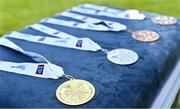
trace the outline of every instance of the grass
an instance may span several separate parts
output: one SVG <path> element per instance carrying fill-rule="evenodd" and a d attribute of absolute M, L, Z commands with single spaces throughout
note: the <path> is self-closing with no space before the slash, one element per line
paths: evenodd
<path fill-rule="evenodd" d="M 116 7 L 127 8 L 133 8 L 149 12 L 153 12 L 163 14 L 179 17 L 180 17 L 180 0 L 0 0 L 0 36 L 8 32 L 12 31 L 17 30 L 23 27 L 36 22 L 45 17 L 51 16 L 55 14 L 56 13 L 61 12 L 73 6 L 77 5 L 81 3 L 93 3 L 110 6 Z M 178 103 L 177 108 L 180 108 L 180 98 L 179 96 Z"/>
<path fill-rule="evenodd" d="M 81 3 L 94 3 L 99 4 L 116 7 L 127 8 L 133 8 L 145 11 L 152 12 L 175 16 L 180 17 L 180 0 L 0 0 L 0 35 L 4 34 L 7 32 L 19 29 L 29 24 L 35 23 L 36 22 L 45 17 L 51 16 L 58 12 L 64 11 L 65 10 L 75 5 L 77 5 Z"/>

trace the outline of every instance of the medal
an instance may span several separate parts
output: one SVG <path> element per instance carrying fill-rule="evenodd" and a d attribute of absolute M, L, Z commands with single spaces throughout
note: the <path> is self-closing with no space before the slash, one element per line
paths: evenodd
<path fill-rule="evenodd" d="M 163 16 L 157 16 L 153 18 L 152 17 L 152 21 L 156 24 L 163 25 L 171 25 L 176 24 L 177 20 L 173 17 Z"/>
<path fill-rule="evenodd" d="M 54 64 L 53 64 L 49 61 L 43 56 L 39 54 L 36 53 L 23 50 L 22 48 L 9 40 L 3 37 L 4 38 L 0 38 L 0 45 L 5 47 L 10 48 L 16 51 L 20 52 L 25 55 L 28 56 L 34 60 L 38 62 L 38 61 L 42 61 L 45 63 L 19 63 L 3 61 L 0 61 L 0 70 L 14 73 L 19 74 L 37 77 L 42 78 L 46 78 L 57 79 L 61 77 L 64 77 L 70 80 L 68 81 L 67 81 L 62 84 L 57 88 L 56 95 L 59 101 L 60 101 L 65 104 L 70 105 L 80 105 L 85 103 L 89 101 L 94 97 L 95 93 L 95 89 L 93 85 L 87 81 L 83 80 L 75 79 L 71 76 L 64 73 L 63 68 Z"/>
<path fill-rule="evenodd" d="M 38 39 L 42 39 L 42 36 L 36 36 L 36 38 L 32 35 L 25 34 L 16 32 L 11 33 L 6 36 L 7 37 L 8 37 L 25 40 L 27 41 L 39 43 L 51 45 L 60 47 L 64 47 L 76 49 L 81 50 L 86 50 L 94 52 L 98 51 L 102 51 L 103 53 L 107 54 L 107 57 L 110 62 L 121 65 L 126 65 L 134 63 L 138 60 L 138 55 L 134 51 L 126 49 L 117 49 L 110 51 L 107 50 L 102 48 L 102 47 L 92 40 L 88 38 L 78 38 L 74 36 L 73 36 L 63 33 L 64 36 L 64 34 L 70 39 L 62 39 L 62 32 L 57 32 L 57 30 L 47 27 L 43 25 L 37 24 L 39 25 L 35 24 L 37 25 L 30 26 L 37 29 L 35 30 L 38 30 L 44 33 L 58 37 L 60 38 L 47 37 L 43 37 L 43 41 Z M 54 32 L 59 34 L 53 35 Z M 39 27 L 43 28 L 43 32 L 40 28 Z M 51 32 L 52 30 L 53 32 Z M 57 42 L 58 40 L 58 44 Z M 48 31 L 45 31 L 46 30 Z"/>
<path fill-rule="evenodd" d="M 137 40 L 139 41 L 146 42 L 152 42 L 158 40 L 160 37 L 158 33 L 153 31 L 147 30 L 141 30 L 133 32 L 132 33 L 132 37 Z"/>
<path fill-rule="evenodd" d="M 94 97 L 95 93 L 95 89 L 93 85 L 87 81 L 78 79 L 70 79 L 70 80 L 63 83 L 57 88 L 56 92 L 56 96 L 59 101 L 67 105 L 80 105 L 84 104 L 88 102 Z"/>
<path fill-rule="evenodd" d="M 117 49 L 107 52 L 107 57 L 109 61 L 116 64 L 125 65 L 133 64 L 133 63 L 137 62 L 138 58 L 138 57 L 137 53 L 131 50 L 127 49 Z"/>

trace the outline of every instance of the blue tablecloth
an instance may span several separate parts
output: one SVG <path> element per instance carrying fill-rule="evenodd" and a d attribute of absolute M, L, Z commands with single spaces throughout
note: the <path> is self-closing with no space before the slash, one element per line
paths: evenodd
<path fill-rule="evenodd" d="M 144 21 L 135 21 L 94 16 L 92 17 L 115 21 L 120 22 L 127 25 L 129 28 L 134 30 L 147 29 L 153 30 L 159 33 L 161 37 L 157 42 L 145 43 L 134 40 L 129 32 L 102 32 L 78 29 L 48 24 L 43 24 L 79 37 L 89 37 L 105 48 L 110 50 L 118 48 L 126 48 L 131 49 L 137 52 L 139 56 L 138 62 L 132 65 L 122 66 L 113 64 L 108 61 L 105 54 L 101 52 L 89 52 L 66 48 L 62 48 L 34 43 L 20 40 L 9 39 L 26 50 L 36 52 L 43 55 L 53 63 L 62 66 L 67 74 L 71 75 L 77 78 L 86 80 L 92 83 L 96 89 L 95 97 L 89 102 L 83 105 L 77 106 L 68 106 L 63 104 L 56 99 L 55 92 L 57 87 L 67 79 L 62 78 L 58 80 L 36 78 L 0 71 L 0 107 L 62 107 L 60 108 L 69 107 L 74 107 L 78 108 L 83 107 L 113 107 L 117 108 L 122 107 L 149 107 L 153 101 L 159 90 L 170 73 L 171 68 L 175 65 L 177 59 L 180 55 L 180 24 L 176 24 L 171 26 L 161 26 L 155 24 L 149 19 L 157 14 L 144 13 L 148 16 Z M 30 58 L 10 49 L 0 46 L 0 60 L 19 62 L 34 62 Z M 24 33 L 28 33 L 36 35 L 47 35 L 29 28 L 25 28 L 20 31 Z M 58 16 L 59 19 L 68 19 L 63 17 Z M 74 20 L 73 18 L 68 20 Z"/>

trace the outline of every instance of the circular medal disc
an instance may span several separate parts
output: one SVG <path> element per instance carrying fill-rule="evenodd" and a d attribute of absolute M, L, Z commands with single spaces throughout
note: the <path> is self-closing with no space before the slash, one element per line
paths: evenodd
<path fill-rule="evenodd" d="M 171 25 L 176 24 L 177 21 L 176 18 L 167 16 L 157 16 L 153 18 L 152 17 L 152 21 L 157 24 L 162 25 Z"/>
<path fill-rule="evenodd" d="M 138 59 L 138 57 L 137 53 L 131 50 L 127 49 L 114 49 L 116 50 L 109 51 L 107 55 L 108 60 L 112 62 L 113 63 L 121 65 L 127 65 L 135 63 Z"/>
<path fill-rule="evenodd" d="M 158 33 L 153 31 L 147 30 L 138 30 L 140 31 L 136 31 L 132 33 L 132 37 L 137 40 L 139 41 L 146 42 L 152 42 L 158 40 L 160 37 Z"/>
<path fill-rule="evenodd" d="M 65 104 L 70 105 L 80 105 L 86 103 L 92 99 L 94 97 L 95 93 L 95 89 L 93 85 L 87 81 L 83 80 L 75 79 L 71 80 L 65 82 L 58 87 L 56 91 L 56 96 L 59 101 Z"/>

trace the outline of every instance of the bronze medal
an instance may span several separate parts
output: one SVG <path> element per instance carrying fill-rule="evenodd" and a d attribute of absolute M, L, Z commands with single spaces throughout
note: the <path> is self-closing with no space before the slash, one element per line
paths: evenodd
<path fill-rule="evenodd" d="M 147 30 L 138 30 L 140 31 L 136 31 L 132 33 L 132 37 L 137 40 L 139 41 L 146 42 L 152 42 L 158 40 L 160 37 L 158 33 L 153 31 Z"/>

